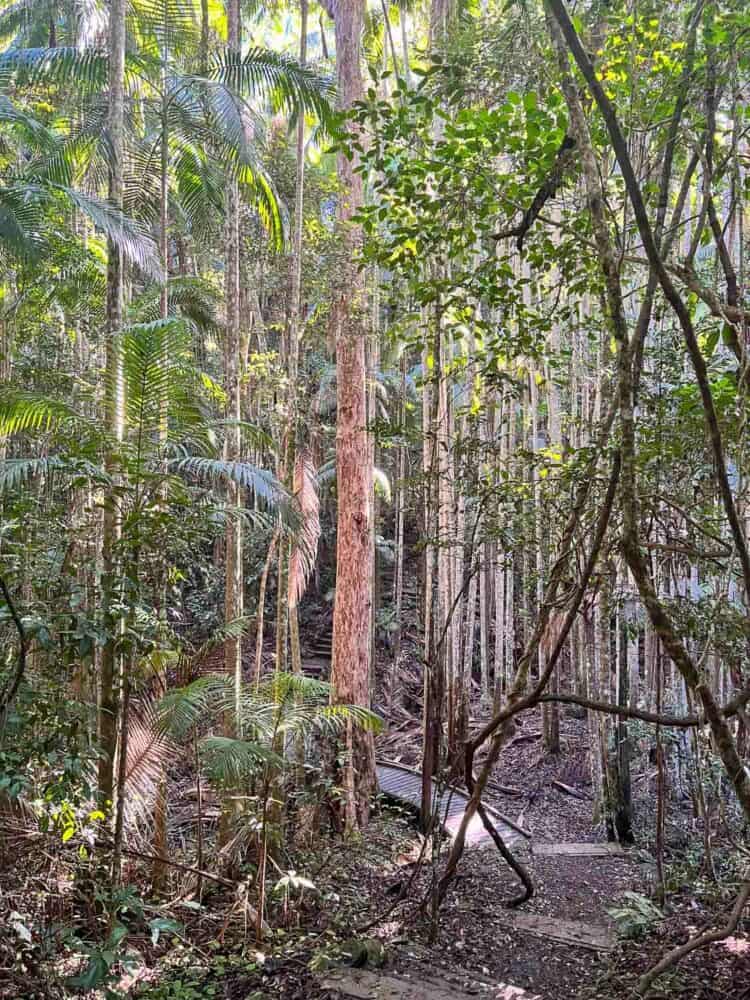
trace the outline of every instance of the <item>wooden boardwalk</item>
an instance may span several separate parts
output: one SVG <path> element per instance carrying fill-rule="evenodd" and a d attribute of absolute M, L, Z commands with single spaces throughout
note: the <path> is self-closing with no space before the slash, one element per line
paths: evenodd
<path fill-rule="evenodd" d="M 378 761 L 377 774 L 381 792 L 391 798 L 420 810 L 422 795 L 422 776 L 420 772 L 389 761 Z M 439 813 L 445 829 L 450 835 L 454 835 L 461 823 L 470 797 L 465 792 L 453 787 L 444 788 L 439 805 Z M 493 809 L 485 804 L 485 809 L 507 846 L 512 847 L 524 842 L 530 836 L 503 818 Z M 479 816 L 475 815 L 470 822 L 466 836 L 467 846 L 492 844 L 492 840 Z M 438 795 L 435 788 L 434 796 Z"/>

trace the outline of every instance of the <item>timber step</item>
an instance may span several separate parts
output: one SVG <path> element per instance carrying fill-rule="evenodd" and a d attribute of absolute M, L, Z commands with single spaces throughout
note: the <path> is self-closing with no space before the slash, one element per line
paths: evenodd
<path fill-rule="evenodd" d="M 384 973 L 365 969 L 346 969 L 326 974 L 321 983 L 321 987 L 339 997 L 355 1000 L 475 1000 L 478 995 L 489 1000 L 542 1000 L 539 996 L 509 984 L 499 983 L 471 987 L 471 993 L 461 990 L 451 981 L 431 975 L 427 977 L 402 975 L 395 972 Z"/>
<path fill-rule="evenodd" d="M 616 936 L 613 930 L 606 926 L 517 911 L 498 911 L 498 921 L 523 932 L 587 950 L 606 952 L 612 950 L 616 943 Z"/>
<path fill-rule="evenodd" d="M 533 854 L 539 856 L 558 856 L 590 858 L 597 857 L 628 858 L 627 853 L 619 843 L 537 843 L 533 847 Z"/>
<path fill-rule="evenodd" d="M 387 761 L 378 761 L 377 774 L 380 790 L 389 797 L 420 810 L 421 805 L 422 789 L 422 776 L 421 772 Z M 459 789 L 449 786 L 443 788 L 438 807 L 440 817 L 448 834 L 455 835 L 464 816 L 469 799 L 468 795 Z M 517 845 L 530 838 L 530 834 L 491 807 L 485 804 L 485 810 L 507 846 Z M 474 814 L 466 832 L 466 846 L 490 846 L 493 842 L 480 817 Z M 437 796 L 437 786 L 433 780 L 434 796 Z"/>
<path fill-rule="evenodd" d="M 330 670 L 330 659 L 324 659 L 312 657 L 302 657 L 302 671 L 304 675 L 316 678 L 320 678 Z"/>

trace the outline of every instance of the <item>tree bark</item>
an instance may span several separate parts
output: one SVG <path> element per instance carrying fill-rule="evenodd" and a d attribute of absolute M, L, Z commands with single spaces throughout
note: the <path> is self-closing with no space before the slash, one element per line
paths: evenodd
<path fill-rule="evenodd" d="M 370 655 L 369 636 L 372 594 L 371 562 L 372 470 L 366 459 L 370 452 L 366 422 L 366 309 L 364 280 L 356 262 L 362 242 L 361 227 L 352 219 L 363 203 L 363 182 L 357 170 L 359 158 L 355 150 L 351 159 L 339 151 L 337 161 L 339 187 L 338 220 L 342 249 L 333 295 L 331 322 L 336 347 L 337 391 L 336 463 L 337 467 L 337 570 L 333 628 L 332 697 L 336 701 L 368 706 L 370 699 Z M 339 109 L 345 112 L 364 96 L 359 54 L 364 16 L 364 0 L 338 0 L 331 10 L 335 25 Z M 374 747 L 371 734 L 349 727 L 345 814 L 349 832 L 366 824 L 369 814 L 369 798 L 374 786 Z"/>

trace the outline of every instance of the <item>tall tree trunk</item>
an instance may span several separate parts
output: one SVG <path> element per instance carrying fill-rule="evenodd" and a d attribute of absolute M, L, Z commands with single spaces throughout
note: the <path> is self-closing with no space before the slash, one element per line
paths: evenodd
<path fill-rule="evenodd" d="M 339 186 L 338 218 L 342 248 L 331 313 L 337 364 L 337 417 L 336 450 L 338 503 L 337 524 L 337 571 L 333 629 L 332 696 L 336 701 L 369 706 L 370 688 L 370 656 L 369 635 L 372 593 L 372 575 L 362 569 L 371 565 L 372 468 L 365 459 L 370 453 L 366 422 L 365 285 L 356 260 L 362 240 L 361 227 L 351 220 L 363 203 L 362 177 L 357 171 L 359 159 L 356 151 L 351 159 L 339 152 L 337 160 Z M 359 53 L 364 13 L 364 0 L 338 0 L 331 10 L 335 25 L 339 109 L 346 111 L 364 96 Z M 345 806 L 347 829 L 352 830 L 366 823 L 369 815 L 369 798 L 375 783 L 373 736 L 350 727 Z"/>
<path fill-rule="evenodd" d="M 226 431 L 226 457 L 228 461 L 239 461 L 241 457 L 241 434 L 239 424 L 241 413 L 241 385 L 239 365 L 241 336 L 240 329 L 240 207 L 238 187 L 234 180 L 230 180 L 227 193 L 226 254 L 226 290 L 225 373 L 227 398 L 226 413 L 229 422 Z M 226 550 L 225 618 L 228 622 L 243 615 L 243 554 L 241 522 L 238 513 L 241 502 L 241 491 L 237 483 L 230 481 L 227 487 L 227 515 L 225 533 Z M 235 725 L 239 730 L 239 712 L 242 684 L 242 640 L 240 636 L 225 641 L 225 666 L 228 675 L 234 677 L 235 693 Z M 238 54 L 241 48 L 241 16 L 239 0 L 227 0 L 228 43 L 229 49 Z"/>
<path fill-rule="evenodd" d="M 98 794 L 100 805 L 106 809 L 112 803 L 114 790 L 114 765 L 117 737 L 117 707 L 116 674 L 118 618 L 114 612 L 117 567 L 115 554 L 120 532 L 120 522 L 115 495 L 104 506 L 102 534 L 102 556 L 101 599 L 106 638 L 101 657 L 99 708 L 99 739 L 101 751 L 98 768 Z M 116 445 L 122 440 L 124 429 L 123 381 L 118 339 L 123 321 L 123 258 L 116 244 L 110 239 L 108 246 L 107 288 L 106 301 L 105 418 L 108 431 Z M 108 131 L 111 153 L 109 180 L 109 200 L 117 209 L 123 205 L 124 169 L 124 85 L 126 0 L 111 0 L 109 27 L 109 70 Z M 108 474 L 116 475 L 117 457 L 111 452 L 106 461 Z"/>
<path fill-rule="evenodd" d="M 297 129 L 296 148 L 295 214 L 291 266 L 291 296 L 288 328 L 289 422 L 289 438 L 287 451 L 288 475 L 293 480 L 296 460 L 298 417 L 297 386 L 299 358 L 304 207 L 305 154 L 304 134 L 305 126 L 304 114 L 300 114 Z M 291 659 L 293 673 L 302 674 L 302 665 L 297 602 L 292 603 L 287 593 Z M 308 11 L 308 0 L 300 0 L 300 34 L 299 61 L 301 66 L 306 66 Z M 287 572 L 291 564 L 287 560 Z"/>
<path fill-rule="evenodd" d="M 165 38 L 162 56 L 162 97 L 161 120 L 159 248 L 162 268 L 162 286 L 160 296 L 160 319 L 167 320 L 169 313 L 169 178 L 168 62 L 167 42 Z M 162 764 L 157 782 L 153 815 L 153 847 L 156 858 L 152 870 L 152 890 L 155 896 L 161 896 L 166 888 L 167 865 L 160 859 L 166 857 L 168 852 L 167 833 L 168 789 L 166 771 Z M 165 443 L 167 431 L 166 399 L 162 399 L 159 432 L 161 445 Z M 155 679 L 160 694 L 166 693 L 167 678 L 165 670 L 160 668 Z M 162 583 L 160 618 L 166 624 L 166 584 Z"/>

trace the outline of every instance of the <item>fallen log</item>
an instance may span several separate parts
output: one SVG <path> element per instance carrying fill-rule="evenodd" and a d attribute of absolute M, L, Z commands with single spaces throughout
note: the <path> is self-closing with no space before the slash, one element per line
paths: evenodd
<path fill-rule="evenodd" d="M 586 801 L 590 800 L 590 796 L 556 779 L 551 782 L 552 787 L 558 791 L 565 794 L 580 800 Z"/>

